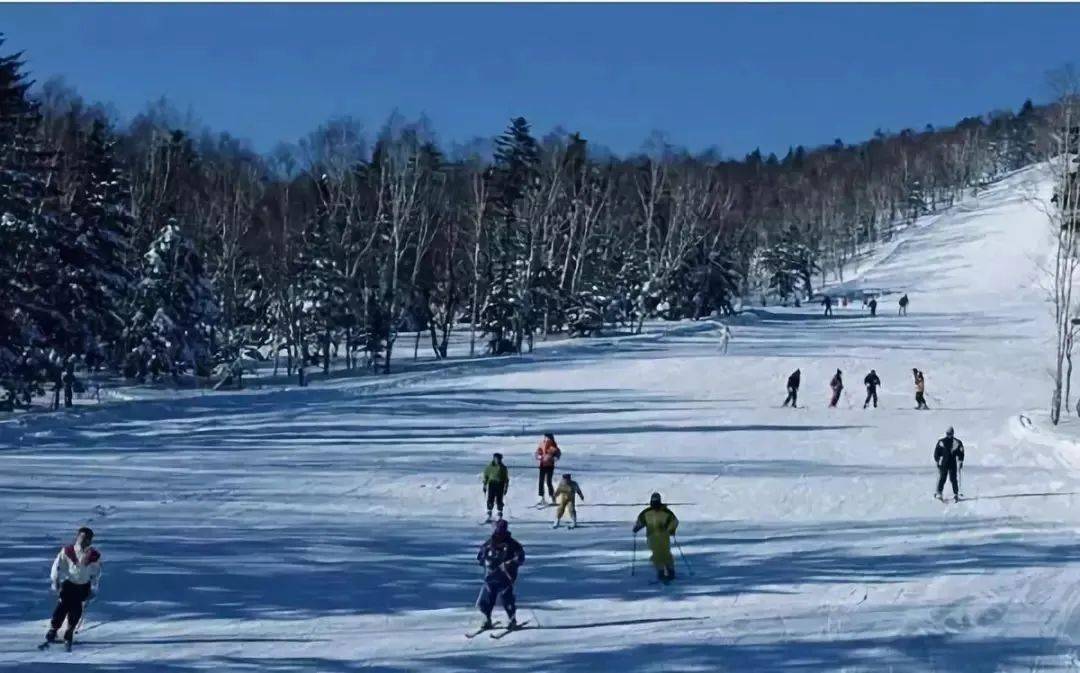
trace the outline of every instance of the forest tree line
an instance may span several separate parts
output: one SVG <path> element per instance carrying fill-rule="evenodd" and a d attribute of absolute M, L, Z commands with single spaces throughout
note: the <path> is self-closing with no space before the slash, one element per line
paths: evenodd
<path fill-rule="evenodd" d="M 969 117 L 950 127 L 879 133 L 861 143 L 792 148 L 782 157 L 756 151 L 740 159 L 676 149 L 656 134 L 630 157 L 597 150 L 580 134 L 557 131 L 538 138 L 526 118 L 514 118 L 492 142 L 446 153 L 428 122 L 393 115 L 370 137 L 354 118 L 331 119 L 299 141 L 262 156 L 228 135 L 192 127 L 165 103 L 155 103 L 125 125 L 57 80 L 33 88 L 23 54 L 0 56 L 0 384 L 8 408 L 25 403 L 73 370 L 118 372 L 135 380 L 208 376 L 245 358 L 268 357 L 302 384 L 312 368 L 373 368 L 386 373 L 400 352 L 399 333 L 417 333 L 412 341 L 444 359 L 452 332 L 468 331 L 471 353 L 497 355 L 531 350 L 534 340 L 557 332 L 584 337 L 617 325 L 639 331 L 647 318 L 679 319 L 731 312 L 742 297 L 784 302 L 806 300 L 829 275 L 841 279 L 846 263 L 919 217 L 946 207 L 996 177 L 1038 161 L 1050 144 L 1046 107 L 1026 102 L 1019 109 Z"/>

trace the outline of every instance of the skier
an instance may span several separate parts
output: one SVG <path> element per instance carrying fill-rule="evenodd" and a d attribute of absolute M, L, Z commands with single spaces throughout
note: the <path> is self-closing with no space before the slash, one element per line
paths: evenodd
<path fill-rule="evenodd" d="M 878 402 L 877 388 L 882 384 L 875 370 L 872 369 L 868 375 L 864 379 L 864 384 L 867 389 L 867 395 L 863 408 L 866 409 L 872 400 L 874 408 L 877 408 Z"/>
<path fill-rule="evenodd" d="M 580 497 L 584 502 L 585 498 L 577 482 L 573 480 L 570 473 L 564 474 L 555 492 L 558 504 L 555 520 L 553 524 L 553 528 L 558 528 L 564 513 L 569 513 L 571 521 L 569 525 L 571 529 L 577 527 L 576 510 L 576 497 Z"/>
<path fill-rule="evenodd" d="M 797 408 L 797 395 L 800 383 L 801 375 L 800 370 L 796 369 L 789 377 L 787 381 L 787 390 L 788 394 L 783 405 L 785 408 L 790 403 L 793 408 Z"/>
<path fill-rule="evenodd" d="M 913 372 L 915 385 L 915 399 L 917 404 L 916 409 L 919 410 L 928 410 L 929 408 L 925 399 L 925 381 L 923 373 L 916 368 L 913 368 Z"/>
<path fill-rule="evenodd" d="M 506 520 L 500 520 L 495 523 L 493 534 L 481 547 L 477 555 L 478 563 L 485 567 L 484 585 L 477 601 L 477 606 L 485 618 L 480 630 L 487 630 L 493 628 L 491 617 L 496 601 L 500 599 L 509 619 L 507 628 L 512 629 L 516 627 L 516 601 L 513 590 L 519 568 L 525 561 L 525 553 L 522 545 L 512 538 Z"/>
<path fill-rule="evenodd" d="M 934 453 L 934 459 L 939 469 L 939 477 L 935 494 L 935 498 L 942 499 L 942 493 L 947 477 L 950 481 L 954 494 L 954 502 L 958 502 L 960 497 L 958 479 L 958 471 L 962 470 L 964 458 L 964 450 L 963 443 L 955 437 L 953 427 L 948 427 L 944 437 L 937 442 Z"/>
<path fill-rule="evenodd" d="M 535 452 L 535 457 L 539 465 L 539 472 L 538 491 L 539 499 L 538 506 L 543 506 L 545 502 L 544 497 L 544 489 L 545 483 L 553 506 L 555 502 L 554 488 L 552 481 L 556 463 L 561 457 L 561 451 L 551 433 L 545 433 Z"/>
<path fill-rule="evenodd" d="M 898 300 L 899 308 L 898 315 L 903 316 L 907 316 L 907 309 L 909 301 L 908 295 L 906 293 Z"/>
<path fill-rule="evenodd" d="M 870 313 L 872 317 L 876 316 L 877 304 L 876 298 L 871 298 L 868 305 L 870 309 Z"/>
<path fill-rule="evenodd" d="M 64 402 L 65 408 L 71 408 L 73 404 L 73 395 L 78 382 L 77 381 L 74 370 L 75 366 L 75 356 L 69 356 L 65 363 L 64 372 L 62 376 L 62 380 L 64 393 Z"/>
<path fill-rule="evenodd" d="M 840 398 L 843 388 L 842 374 L 840 369 L 837 369 L 836 373 L 830 382 L 830 386 L 833 392 L 829 407 L 832 408 L 836 407 Z"/>
<path fill-rule="evenodd" d="M 826 295 L 822 301 L 824 308 L 824 315 L 828 316 L 832 315 L 832 307 L 833 301 L 830 295 Z"/>
<path fill-rule="evenodd" d="M 729 342 L 732 337 L 732 333 L 729 327 L 725 324 L 721 324 L 721 345 L 720 349 L 722 354 L 727 354 Z"/>
<path fill-rule="evenodd" d="M 499 520 L 503 519 L 504 497 L 508 491 L 509 481 L 508 470 L 502 461 L 503 457 L 501 453 L 495 452 L 491 462 L 485 469 L 483 473 L 483 488 L 486 495 L 486 523 L 491 521 L 493 506 L 497 504 L 497 512 Z"/>
<path fill-rule="evenodd" d="M 663 504 L 660 493 L 652 493 L 650 500 L 650 505 L 638 515 L 633 530 L 635 536 L 642 528 L 646 528 L 646 539 L 651 551 L 651 562 L 657 570 L 659 580 L 667 583 L 675 578 L 674 561 L 670 545 L 670 537 L 676 533 L 679 521 L 675 515 Z"/>
<path fill-rule="evenodd" d="M 84 604 L 97 596 L 101 574 L 101 555 L 91 544 L 94 534 L 89 527 L 80 527 L 77 532 L 74 544 L 62 547 L 52 565 L 50 575 L 53 592 L 58 595 L 58 602 L 51 619 L 50 627 L 46 635 L 46 643 L 55 642 L 58 630 L 67 622 L 67 627 L 63 637 L 66 645 L 70 649 L 75 630 L 81 621 Z"/>

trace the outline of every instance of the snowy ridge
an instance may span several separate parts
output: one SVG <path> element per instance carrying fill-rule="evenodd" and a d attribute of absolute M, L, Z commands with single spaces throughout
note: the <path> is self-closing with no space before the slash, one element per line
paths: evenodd
<path fill-rule="evenodd" d="M 1049 248 L 1040 207 L 1048 182 L 1034 169 L 1011 176 L 949 211 L 912 228 L 848 284 L 908 291 L 913 302 L 906 318 L 884 301 L 877 319 L 852 306 L 825 320 L 817 307 L 759 310 L 734 324 L 730 353 L 721 357 L 714 323 L 681 324 L 661 333 L 544 345 L 533 357 L 485 359 L 407 372 L 379 384 L 341 379 L 309 388 L 108 405 L 57 427 L 1 425 L 0 505 L 6 529 L 0 541 L 0 658 L 7 670 L 37 672 L 76 662 L 86 671 L 597 671 L 1001 671 L 1070 670 L 1080 623 L 1075 510 L 1080 479 L 1064 446 L 1044 442 L 1018 421 L 1047 398 L 1045 349 L 1050 318 L 1036 265 Z M 506 515 L 528 555 L 518 583 L 519 615 L 537 626 L 499 640 L 462 637 L 480 620 L 472 606 L 480 584 L 474 554 L 486 533 L 479 475 L 493 451 L 503 451 L 512 474 Z M 51 604 L 46 591 L 49 560 L 74 527 L 87 522 L 96 529 L 105 564 L 102 597 L 92 605 L 74 653 L 36 652 Z M 632 577 L 632 520 L 653 490 L 660 491 L 680 518 L 680 578 L 667 587 L 653 585 L 640 540 Z M 579 530 L 550 530 L 550 510 L 537 511 L 532 451 L 542 431 L 554 432 L 565 454 L 557 472 L 571 471 L 586 495 Z M 950 424 L 968 447 L 959 504 L 934 501 L 933 443 Z M 879 409 L 862 410 L 862 377 L 873 367 L 883 381 Z M 786 376 L 802 369 L 801 409 L 780 409 Z M 911 367 L 925 371 L 930 411 L 914 411 Z M 848 386 L 838 409 L 825 408 L 828 380 L 839 367 Z"/>

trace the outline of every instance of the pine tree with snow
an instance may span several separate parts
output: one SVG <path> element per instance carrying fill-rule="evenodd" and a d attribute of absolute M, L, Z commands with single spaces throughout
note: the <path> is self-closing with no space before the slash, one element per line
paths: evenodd
<path fill-rule="evenodd" d="M 71 204 L 69 259 L 62 272 L 68 285 L 75 290 L 76 300 L 72 306 L 74 321 L 84 329 L 83 344 L 72 353 L 100 361 L 110 354 L 115 361 L 120 354 L 120 347 L 133 292 L 133 275 L 127 264 L 133 255 L 130 241 L 134 225 L 130 211 L 130 189 L 127 177 L 119 167 L 115 155 L 115 141 L 104 123 L 96 120 L 84 141 L 78 163 L 78 184 Z"/>
<path fill-rule="evenodd" d="M 138 343 L 137 352 L 144 361 L 140 366 L 154 374 L 171 374 L 174 378 L 192 368 L 198 376 L 209 374 L 211 329 L 218 311 L 202 261 L 191 241 L 183 235 L 175 221 L 170 221 L 154 240 L 144 258 L 144 267 L 136 294 L 135 309 L 128 331 L 129 342 Z"/>
<path fill-rule="evenodd" d="M 63 240 L 55 209 L 55 194 L 46 181 L 49 168 L 49 157 L 36 140 L 40 119 L 37 106 L 28 99 L 27 92 L 32 83 L 22 72 L 23 63 L 19 54 L 0 57 L 0 383 L 11 400 L 17 393 L 28 402 L 28 390 L 39 388 L 46 367 L 48 340 L 54 331 L 70 327 L 67 316 L 58 313 L 52 304 L 56 294 L 65 292 L 57 272 L 58 243 Z"/>

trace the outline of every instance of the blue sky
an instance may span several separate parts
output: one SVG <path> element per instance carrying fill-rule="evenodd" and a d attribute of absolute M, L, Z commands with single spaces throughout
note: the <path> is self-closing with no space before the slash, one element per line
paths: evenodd
<path fill-rule="evenodd" d="M 33 76 L 40 81 L 59 74 L 89 99 L 112 103 L 126 119 L 163 94 L 214 129 L 227 131 L 266 151 L 279 140 L 294 141 L 332 116 L 351 114 L 375 131 L 395 108 L 407 116 L 429 115 L 444 144 L 500 133 L 511 116 L 525 115 L 540 135 L 559 124 L 620 153 L 637 149 L 652 130 L 663 130 L 673 143 L 697 150 L 713 147 L 738 157 L 756 147 L 781 153 L 790 145 L 862 140 L 876 130 L 946 124 L 994 109 L 1019 107 L 1025 97 L 1046 101 L 1045 71 L 1078 58 L 1079 5 L 674 5 L 415 5 L 79 5 L 0 5 L 0 29 L 8 35 L 4 51 L 25 50 Z"/>

